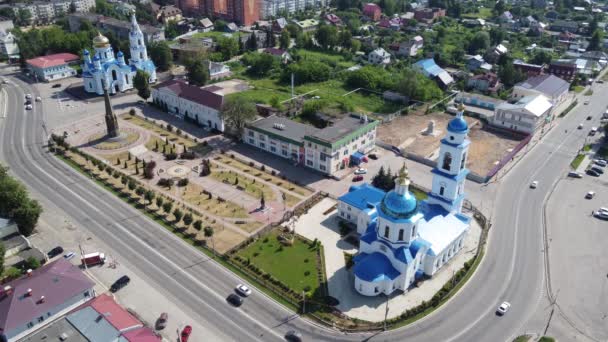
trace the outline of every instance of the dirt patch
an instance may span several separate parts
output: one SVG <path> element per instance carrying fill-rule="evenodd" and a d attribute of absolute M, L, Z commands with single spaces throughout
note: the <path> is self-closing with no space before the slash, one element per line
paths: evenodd
<path fill-rule="evenodd" d="M 408 115 L 399 117 L 390 122 L 379 126 L 378 131 L 378 140 L 400 148 L 407 152 L 432 160 L 436 160 L 441 139 L 445 136 L 447 129 L 447 124 L 454 116 L 444 113 L 412 113 Z M 469 137 L 471 141 L 467 163 L 467 167 L 472 171 L 481 175 L 487 174 L 502 157 L 512 150 L 522 139 L 482 128 L 484 124 L 475 118 L 465 117 L 470 128 Z M 434 121 L 434 135 L 425 134 L 431 120 Z"/>

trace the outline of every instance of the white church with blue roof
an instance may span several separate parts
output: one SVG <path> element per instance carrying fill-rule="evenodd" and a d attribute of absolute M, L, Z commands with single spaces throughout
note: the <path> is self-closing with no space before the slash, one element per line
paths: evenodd
<path fill-rule="evenodd" d="M 470 218 L 461 212 L 464 195 L 464 184 L 468 170 L 464 167 L 470 142 L 467 137 L 468 126 L 460 111 L 448 124 L 447 135 L 442 139 L 437 166 L 432 170 L 433 176 L 432 188 L 426 200 L 418 201 L 409 190 L 410 181 L 405 166 L 401 169 L 393 190 L 385 192 L 370 185 L 352 186 L 349 192 L 339 198 L 338 213 L 339 217 L 355 225 L 360 236 L 360 249 L 354 260 L 355 289 L 361 294 L 367 296 L 388 295 L 397 290 L 406 292 L 416 279 L 426 276 L 431 277 L 462 249 L 470 224 Z"/>
<path fill-rule="evenodd" d="M 108 38 L 99 33 L 93 40 L 93 44 L 95 51 L 93 58 L 86 48 L 83 53 L 84 58 L 84 62 L 82 66 L 84 90 L 89 93 L 104 94 L 104 84 L 108 86 L 109 93 L 114 94 L 118 92 L 123 92 L 133 88 L 133 79 L 138 69 L 148 73 L 150 83 L 156 82 L 156 68 L 153 62 L 148 56 L 143 34 L 133 13 L 131 20 L 131 27 L 129 33 L 130 53 L 131 57 L 128 65 L 125 61 L 124 54 L 120 51 L 115 55 Z"/>

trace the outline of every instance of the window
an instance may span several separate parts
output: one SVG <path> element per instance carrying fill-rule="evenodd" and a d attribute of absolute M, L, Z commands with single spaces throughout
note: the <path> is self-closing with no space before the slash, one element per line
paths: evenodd
<path fill-rule="evenodd" d="M 255 140 L 251 138 L 250 137 L 249 141 L 251 144 L 255 144 Z"/>
<path fill-rule="evenodd" d="M 309 166 L 313 166 L 313 161 L 311 160 L 306 160 L 306 164 Z"/>
<path fill-rule="evenodd" d="M 254 132 L 252 131 L 248 131 L 248 136 L 253 137 L 254 137 Z"/>
<path fill-rule="evenodd" d="M 378 293 L 379 292 L 378 287 L 375 287 L 374 290 L 375 293 Z"/>
<path fill-rule="evenodd" d="M 348 211 L 351 211 L 351 207 L 349 205 L 347 208 Z"/>
<path fill-rule="evenodd" d="M 44 321 L 44 316 L 40 316 L 39 318 L 38 316 L 38 322 L 40 323 Z"/>
<path fill-rule="evenodd" d="M 265 148 L 265 143 L 261 142 L 259 144 L 260 148 Z"/>
<path fill-rule="evenodd" d="M 322 153 L 320 155 L 320 161 L 326 161 L 327 157 L 326 158 L 326 154 Z"/>
<path fill-rule="evenodd" d="M 351 217 L 350 214 L 347 214 L 347 219 L 349 219 L 350 221 Z"/>
<path fill-rule="evenodd" d="M 91 292 L 88 291 L 84 292 L 84 297 L 88 297 L 86 298 L 90 297 L 90 293 Z M 50 313 L 49 314 L 50 316 Z"/>
<path fill-rule="evenodd" d="M 276 147 L 272 146 L 270 146 L 270 150 L 273 152 L 276 152 Z"/>
<path fill-rule="evenodd" d="M 323 165 L 319 165 L 319 169 L 325 171 L 326 169 L 327 168 Z"/>
<path fill-rule="evenodd" d="M 402 229 L 400 229 L 398 237 L 398 241 L 403 241 L 404 230 Z"/>
<path fill-rule="evenodd" d="M 464 169 L 466 160 L 466 151 L 462 156 L 462 158 L 460 168 L 461 170 Z"/>
<path fill-rule="evenodd" d="M 31 322 L 28 322 L 27 325 L 28 328 L 31 328 L 35 325 Z"/>
<path fill-rule="evenodd" d="M 348 153 L 348 149 L 345 149 L 343 155 L 347 155 Z"/>
<path fill-rule="evenodd" d="M 387 238 L 389 237 L 390 230 L 389 226 L 386 226 L 385 228 L 384 237 Z"/>
<path fill-rule="evenodd" d="M 444 155 L 443 164 L 442 168 L 447 171 L 450 171 L 452 160 L 451 154 L 448 152 L 447 151 Z"/>
<path fill-rule="evenodd" d="M 440 187 L 439 195 L 441 196 L 445 195 L 444 194 L 445 187 L 443 186 Z"/>
<path fill-rule="evenodd" d="M 454 136 L 450 136 L 450 140 L 454 140 Z"/>
<path fill-rule="evenodd" d="M 288 151 L 284 149 L 281 151 L 281 152 L 283 156 L 288 156 Z"/>

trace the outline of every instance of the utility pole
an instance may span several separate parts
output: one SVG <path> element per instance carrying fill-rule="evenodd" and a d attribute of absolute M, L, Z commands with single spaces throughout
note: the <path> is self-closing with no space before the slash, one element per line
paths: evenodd
<path fill-rule="evenodd" d="M 303 291 L 302 294 L 303 303 L 302 314 L 306 313 L 305 312 L 305 291 Z"/>
<path fill-rule="evenodd" d="M 388 330 L 387 329 L 387 320 L 389 309 L 389 305 L 388 307 L 389 301 L 389 297 L 385 292 L 386 300 L 385 316 L 384 321 L 384 331 Z"/>
<path fill-rule="evenodd" d="M 82 244 L 79 244 L 79 248 L 81 256 L 81 260 L 83 260 L 85 253 L 84 255 L 84 251 L 81 245 Z M 87 261 L 83 262 L 85 269 L 86 272 L 88 269 L 88 267 L 86 262 Z"/>

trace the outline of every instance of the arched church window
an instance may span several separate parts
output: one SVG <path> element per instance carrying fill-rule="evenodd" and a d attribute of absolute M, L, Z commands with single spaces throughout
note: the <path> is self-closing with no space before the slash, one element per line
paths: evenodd
<path fill-rule="evenodd" d="M 398 238 L 399 241 L 403 241 L 404 231 L 403 229 L 400 229 L 399 233 Z"/>
<path fill-rule="evenodd" d="M 462 156 L 462 158 L 460 168 L 461 170 L 464 169 L 466 160 L 466 151 Z"/>
<path fill-rule="evenodd" d="M 143 52 L 140 52 L 140 59 L 143 60 Z"/>
<path fill-rule="evenodd" d="M 447 151 L 444 155 L 442 168 L 445 170 L 450 171 L 450 169 L 452 161 L 452 157 L 450 153 L 448 152 Z"/>
<path fill-rule="evenodd" d="M 444 195 L 445 187 L 446 186 L 442 185 L 440 187 L 439 195 L 442 196 Z"/>
<path fill-rule="evenodd" d="M 389 226 L 386 226 L 385 229 L 384 233 L 384 237 L 387 238 L 389 237 L 390 230 Z"/>
<path fill-rule="evenodd" d="M 416 226 L 413 226 L 411 238 L 414 239 L 416 234 Z"/>

